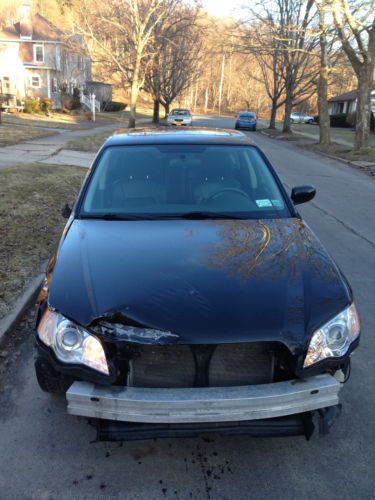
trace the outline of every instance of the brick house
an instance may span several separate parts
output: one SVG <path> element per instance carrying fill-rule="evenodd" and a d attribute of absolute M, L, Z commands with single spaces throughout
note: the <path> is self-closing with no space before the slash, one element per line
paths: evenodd
<path fill-rule="evenodd" d="M 65 98 L 73 93 L 74 88 L 78 88 L 82 92 L 87 91 L 87 82 L 92 82 L 92 62 L 85 45 L 82 37 L 75 35 L 68 35 L 55 26 L 41 15 L 37 14 L 33 15 L 31 0 L 25 0 L 23 5 L 18 11 L 18 21 L 12 26 L 0 30 L 0 93 L 5 94 L 19 104 L 26 97 L 47 97 L 53 99 L 55 108 L 60 108 L 63 104 Z"/>

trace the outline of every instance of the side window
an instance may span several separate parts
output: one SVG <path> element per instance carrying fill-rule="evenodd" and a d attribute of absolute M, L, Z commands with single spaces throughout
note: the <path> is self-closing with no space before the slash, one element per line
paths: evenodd
<path fill-rule="evenodd" d="M 2 80 L 2 85 L 3 87 L 2 92 L 5 93 L 10 93 L 10 77 L 4 76 Z"/>
<path fill-rule="evenodd" d="M 51 92 L 53 93 L 57 93 L 58 91 L 58 83 L 57 78 L 52 78 L 51 83 Z"/>
<path fill-rule="evenodd" d="M 43 63 L 44 61 L 44 46 L 42 45 L 34 45 L 34 61 L 39 63 Z"/>
<path fill-rule="evenodd" d="M 32 75 L 30 79 L 30 86 L 34 88 L 40 88 L 41 86 L 41 79 L 39 75 Z"/>

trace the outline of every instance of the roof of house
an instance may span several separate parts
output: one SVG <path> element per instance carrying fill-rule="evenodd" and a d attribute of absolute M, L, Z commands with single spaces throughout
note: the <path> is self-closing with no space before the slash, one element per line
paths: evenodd
<path fill-rule="evenodd" d="M 353 90 L 348 92 L 332 97 L 334 98 L 329 99 L 329 102 L 337 102 L 350 101 L 354 101 L 357 97 L 357 90 Z"/>
<path fill-rule="evenodd" d="M 351 101 L 355 101 L 357 97 L 358 92 L 356 89 L 348 92 L 346 92 L 337 96 L 335 96 L 330 99 L 329 98 L 329 102 L 338 102 Z M 372 92 L 374 92 L 375 91 L 375 87 L 374 85 Z"/>
<path fill-rule="evenodd" d="M 27 36 L 32 35 L 32 41 L 61 41 L 65 35 L 63 31 L 62 31 L 45 18 L 39 14 L 32 15 L 32 21 L 31 25 L 32 29 L 32 34 L 28 29 L 27 33 L 23 31 L 25 29 L 25 25 L 17 23 L 12 26 L 3 28 L 0 32 L 0 38 L 20 40 L 20 35 Z"/>
<path fill-rule="evenodd" d="M 111 86 L 113 85 L 108 83 L 102 82 L 91 80 L 90 80 L 85 83 L 93 85 L 100 85 Z"/>

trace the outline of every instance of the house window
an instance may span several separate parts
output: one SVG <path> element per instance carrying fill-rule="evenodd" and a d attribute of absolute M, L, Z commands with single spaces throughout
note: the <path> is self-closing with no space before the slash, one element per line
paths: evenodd
<path fill-rule="evenodd" d="M 51 92 L 53 93 L 57 93 L 58 91 L 58 83 L 57 78 L 52 78 L 51 83 Z"/>
<path fill-rule="evenodd" d="M 39 75 L 32 75 L 30 79 L 30 83 L 31 87 L 36 88 L 40 88 L 41 86 L 41 79 Z"/>
<path fill-rule="evenodd" d="M 42 45 L 34 45 L 34 61 L 39 63 L 43 63 L 44 61 L 44 46 Z"/>
<path fill-rule="evenodd" d="M 2 92 L 5 93 L 10 93 L 10 77 L 4 76 L 2 79 Z"/>

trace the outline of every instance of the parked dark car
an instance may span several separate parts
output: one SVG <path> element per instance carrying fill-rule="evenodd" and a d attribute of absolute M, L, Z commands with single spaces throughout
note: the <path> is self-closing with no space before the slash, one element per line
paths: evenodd
<path fill-rule="evenodd" d="M 56 251 L 49 262 L 45 283 L 40 293 L 36 332 L 36 375 L 43 391 L 66 393 L 68 413 L 89 417 L 97 426 L 99 439 L 123 439 L 191 435 L 205 430 L 266 436 L 312 434 L 315 416 L 320 419 L 320 430 L 325 434 L 339 412 L 339 390 L 350 374 L 350 355 L 359 343 L 360 326 L 349 283 L 294 207 L 312 199 L 316 190 L 311 186 L 293 187 L 290 198 L 263 152 L 242 133 L 222 130 L 136 130 L 110 138 L 98 153 L 72 211 Z"/>
<path fill-rule="evenodd" d="M 253 131 L 256 131 L 257 125 L 257 117 L 255 113 L 246 111 L 247 112 L 239 112 L 236 116 L 235 130 L 245 129 Z"/>

